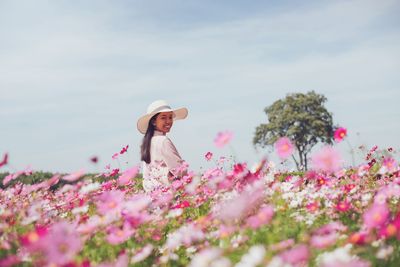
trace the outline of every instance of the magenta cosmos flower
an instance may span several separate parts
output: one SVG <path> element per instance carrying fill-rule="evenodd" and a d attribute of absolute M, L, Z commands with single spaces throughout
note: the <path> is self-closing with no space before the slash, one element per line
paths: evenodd
<path fill-rule="evenodd" d="M 325 171 L 326 172 L 331 173 L 336 171 L 340 169 L 341 167 L 342 160 L 340 154 L 333 147 L 329 146 L 324 146 L 319 152 L 315 153 L 312 157 L 312 165 L 315 170 Z"/>
<path fill-rule="evenodd" d="M 231 140 L 233 137 L 233 133 L 230 131 L 226 131 L 222 132 L 219 132 L 216 137 L 214 141 L 215 145 L 219 148 L 221 148 L 228 144 Z"/>
<path fill-rule="evenodd" d="M 5 153 L 3 157 L 3 159 L 0 163 L 0 167 L 7 165 L 8 161 L 8 153 Z"/>
<path fill-rule="evenodd" d="M 207 152 L 205 155 L 206 160 L 209 161 L 210 161 L 213 155 L 213 153 L 211 152 Z"/>
<path fill-rule="evenodd" d="M 345 200 L 346 201 L 342 201 L 338 202 L 336 206 L 335 205 L 336 210 L 340 211 L 341 212 L 347 212 L 350 208 L 351 206 L 349 202 Z"/>
<path fill-rule="evenodd" d="M 347 136 L 347 129 L 342 127 L 339 127 L 339 128 L 335 130 L 334 135 L 334 140 L 339 143 L 340 142 Z"/>
<path fill-rule="evenodd" d="M 275 150 L 278 155 L 281 159 L 285 159 L 292 155 L 293 153 L 294 147 L 289 138 L 285 137 L 281 137 L 275 142 L 274 147 L 275 145 Z"/>

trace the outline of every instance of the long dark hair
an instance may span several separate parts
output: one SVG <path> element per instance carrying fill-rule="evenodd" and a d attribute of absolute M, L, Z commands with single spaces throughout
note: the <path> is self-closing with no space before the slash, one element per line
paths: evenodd
<path fill-rule="evenodd" d="M 157 113 L 149 120 L 148 127 L 142 142 L 141 149 L 141 160 L 147 163 L 148 165 L 151 161 L 150 149 L 151 145 L 151 140 L 154 134 L 155 128 L 155 127 L 154 123 L 159 113 Z"/>

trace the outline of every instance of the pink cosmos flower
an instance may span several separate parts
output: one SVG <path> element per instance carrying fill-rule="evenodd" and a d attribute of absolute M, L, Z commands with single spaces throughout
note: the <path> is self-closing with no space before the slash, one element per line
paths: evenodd
<path fill-rule="evenodd" d="M 322 235 L 326 235 L 331 233 L 334 232 L 343 232 L 347 230 L 347 226 L 343 225 L 341 222 L 333 221 L 321 227 L 314 231 L 314 234 Z"/>
<path fill-rule="evenodd" d="M 228 226 L 224 224 L 221 224 L 218 230 L 218 237 L 221 238 L 225 238 L 229 236 L 235 232 L 236 228 L 233 226 Z"/>
<path fill-rule="evenodd" d="M 395 159 L 391 157 L 388 157 L 384 159 L 382 163 L 382 167 L 384 167 L 387 172 L 392 172 L 397 170 L 398 165 Z"/>
<path fill-rule="evenodd" d="M 139 171 L 139 168 L 137 166 L 130 168 L 123 172 L 123 173 L 118 179 L 118 184 L 121 185 L 127 185 L 131 183 L 133 178 L 135 178 Z"/>
<path fill-rule="evenodd" d="M 279 254 L 283 261 L 292 265 L 296 266 L 307 263 L 310 256 L 310 254 L 309 250 L 307 246 L 303 244 L 302 244 L 283 252 Z"/>
<path fill-rule="evenodd" d="M 120 170 L 118 169 L 120 168 L 116 168 L 114 169 L 107 175 L 112 177 L 113 176 L 117 176 L 118 175 Z"/>
<path fill-rule="evenodd" d="M 205 155 L 206 160 L 209 161 L 210 161 L 213 155 L 213 153 L 211 152 L 207 152 Z"/>
<path fill-rule="evenodd" d="M 222 132 L 219 132 L 216 137 L 214 141 L 215 145 L 219 148 L 221 148 L 228 144 L 231 140 L 233 137 L 233 133 L 230 131 L 226 131 Z"/>
<path fill-rule="evenodd" d="M 204 172 L 202 178 L 207 179 L 212 179 L 223 175 L 224 173 L 220 168 L 216 167 L 217 168 L 212 168 L 208 169 L 205 171 Z"/>
<path fill-rule="evenodd" d="M 111 190 L 113 188 L 115 181 L 116 180 L 109 180 L 107 181 L 102 183 L 101 186 L 102 190 Z"/>
<path fill-rule="evenodd" d="M 295 243 L 294 239 L 286 239 L 288 240 L 284 240 L 276 244 L 271 245 L 270 248 L 273 251 L 277 251 L 286 249 L 294 245 Z"/>
<path fill-rule="evenodd" d="M 52 187 L 51 186 L 56 184 L 58 183 L 61 176 L 60 174 L 56 174 L 54 175 L 49 179 L 45 181 L 48 187 Z"/>
<path fill-rule="evenodd" d="M 380 227 L 385 223 L 388 218 L 390 214 L 390 212 L 388 208 L 386 203 L 381 203 L 383 204 L 377 203 L 375 202 L 363 215 L 364 224 L 367 228 L 371 229 Z"/>
<path fill-rule="evenodd" d="M 259 205 L 263 197 L 263 191 L 260 189 L 252 189 L 254 190 L 244 192 L 235 198 L 227 200 L 221 203 L 217 204 L 219 211 L 218 217 L 227 224 L 231 223 L 235 223 L 236 220 L 246 216 L 249 211 Z"/>
<path fill-rule="evenodd" d="M 63 179 L 62 180 L 68 181 L 71 182 L 75 181 L 82 177 L 85 173 L 85 171 L 84 170 L 80 170 L 76 172 L 65 176 L 61 178 Z"/>
<path fill-rule="evenodd" d="M 0 259 L 0 266 L 4 267 L 8 267 L 17 266 L 20 262 L 21 264 L 21 259 L 16 255 L 9 255 L 4 258 Z"/>
<path fill-rule="evenodd" d="M 325 146 L 318 152 L 312 156 L 312 164 L 314 169 L 324 171 L 330 173 L 334 172 L 340 169 L 341 168 L 342 160 L 340 155 L 333 147 L 329 146 Z"/>
<path fill-rule="evenodd" d="M 31 175 L 33 171 L 32 170 L 29 166 L 23 170 L 18 171 L 14 173 L 12 173 L 6 176 L 3 181 L 3 185 L 5 186 L 7 184 L 11 181 L 16 179 L 21 175 Z"/>
<path fill-rule="evenodd" d="M 338 236 L 338 234 L 336 233 L 329 233 L 331 234 L 321 235 L 314 235 L 311 237 L 310 244 L 311 246 L 319 249 L 323 249 L 328 247 L 336 243 Z"/>
<path fill-rule="evenodd" d="M 187 162 L 183 160 L 182 160 L 179 165 L 178 165 L 174 168 L 169 171 L 175 176 L 182 176 L 180 175 L 184 173 L 188 170 L 189 166 L 188 162 Z"/>
<path fill-rule="evenodd" d="M 107 236 L 106 238 L 107 242 L 113 245 L 117 245 L 122 243 L 129 239 L 134 233 L 135 231 L 130 227 L 129 223 L 126 222 L 122 228 L 112 225 L 107 228 Z"/>
<path fill-rule="evenodd" d="M 271 220 L 274 214 L 274 209 L 272 205 L 265 205 L 267 206 L 261 208 L 257 214 L 248 218 L 246 221 L 248 226 L 253 229 L 257 229 L 264 225 L 268 224 Z"/>
<path fill-rule="evenodd" d="M 112 156 L 113 161 L 114 160 L 118 158 L 119 154 L 120 153 L 114 153 Z"/>
<path fill-rule="evenodd" d="M 274 145 L 275 149 L 276 152 L 281 159 L 285 159 L 292 155 L 294 150 L 294 147 L 289 138 L 285 137 L 281 137 L 276 141 Z"/>
<path fill-rule="evenodd" d="M 398 184 L 394 183 L 389 183 L 388 185 L 382 186 L 376 194 L 374 198 L 374 203 L 381 204 L 386 203 L 387 199 L 389 199 L 392 197 L 400 198 L 400 189 Z"/>
<path fill-rule="evenodd" d="M 347 136 L 347 132 L 346 128 L 340 127 L 339 128 L 335 130 L 334 135 L 334 140 L 339 143 L 340 142 Z"/>
<path fill-rule="evenodd" d="M 51 226 L 48 236 L 43 240 L 43 244 L 46 255 L 47 260 L 50 265 L 52 264 L 61 265 L 69 263 L 82 248 L 82 242 L 78 234 L 75 230 L 75 227 L 69 223 L 64 221 L 61 221 Z"/>
<path fill-rule="evenodd" d="M 97 198 L 97 202 L 96 203 L 97 209 L 100 214 L 105 215 L 109 212 L 116 213 L 120 213 L 121 209 L 122 210 L 124 198 L 124 192 L 117 190 L 111 190 L 113 191 L 108 191 L 104 192 Z"/>
<path fill-rule="evenodd" d="M 183 187 L 183 185 L 184 185 L 182 180 L 174 180 L 171 185 L 174 190 L 177 190 Z"/>
<path fill-rule="evenodd" d="M 90 217 L 89 218 L 85 223 L 81 224 L 77 227 L 76 231 L 81 234 L 90 234 L 96 231 L 99 226 L 103 224 L 103 220 L 100 216 L 96 215 Z"/>

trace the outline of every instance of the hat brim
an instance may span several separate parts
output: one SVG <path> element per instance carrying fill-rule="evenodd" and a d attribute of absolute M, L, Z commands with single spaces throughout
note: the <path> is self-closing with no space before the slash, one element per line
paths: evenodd
<path fill-rule="evenodd" d="M 144 115 L 138 119 L 137 124 L 137 129 L 138 129 L 140 133 L 145 134 L 147 130 L 150 119 L 156 114 L 162 112 L 173 112 L 174 116 L 174 121 L 177 120 L 185 119 L 187 117 L 188 113 L 188 109 L 186 108 L 181 108 L 179 109 L 174 110 L 168 109 L 162 110 L 148 114 Z"/>

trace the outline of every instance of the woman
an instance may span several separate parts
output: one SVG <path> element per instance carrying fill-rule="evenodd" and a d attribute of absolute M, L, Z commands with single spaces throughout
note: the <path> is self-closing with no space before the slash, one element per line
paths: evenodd
<path fill-rule="evenodd" d="M 160 187 L 169 185 L 169 180 L 174 179 L 179 177 L 179 171 L 177 170 L 183 161 L 177 150 L 171 140 L 165 135 L 171 130 L 174 120 L 184 119 L 187 117 L 188 111 L 186 108 L 182 108 L 174 110 L 163 100 L 158 100 L 148 105 L 147 113 L 140 118 L 137 123 L 137 128 L 144 136 L 141 147 L 141 159 L 143 162 L 143 188 L 148 192 Z"/>

